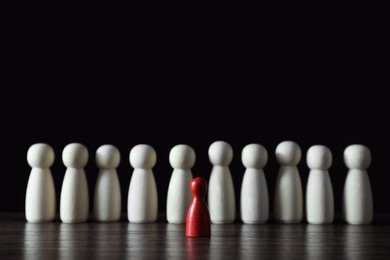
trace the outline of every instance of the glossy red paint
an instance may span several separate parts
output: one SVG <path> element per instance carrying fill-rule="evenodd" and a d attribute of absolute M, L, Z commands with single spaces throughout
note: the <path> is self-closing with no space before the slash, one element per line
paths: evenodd
<path fill-rule="evenodd" d="M 186 224 L 186 237 L 211 237 L 211 224 L 209 211 L 204 197 L 206 193 L 207 187 L 207 183 L 205 179 L 201 178 L 196 178 L 191 181 L 190 187 L 193 195 L 193 200 L 189 208 L 187 213 Z"/>

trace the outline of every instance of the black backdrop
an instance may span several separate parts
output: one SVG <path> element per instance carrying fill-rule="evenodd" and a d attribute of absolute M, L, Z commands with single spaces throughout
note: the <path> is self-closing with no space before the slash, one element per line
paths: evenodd
<path fill-rule="evenodd" d="M 264 145 L 269 153 L 269 162 L 264 169 L 269 187 L 271 212 L 274 187 L 278 167 L 274 154 L 276 145 L 283 140 L 294 140 L 302 147 L 303 156 L 299 167 L 304 188 L 309 171 L 305 162 L 306 151 L 311 145 L 322 144 L 330 147 L 334 158 L 332 166 L 329 170 L 335 194 L 336 211 L 340 211 L 342 190 L 347 170 L 342 161 L 343 150 L 347 145 L 355 143 L 365 144 L 371 149 L 373 157 L 372 164 L 368 170 L 373 190 L 375 212 L 390 212 L 387 200 L 390 196 L 388 165 L 389 130 L 388 119 L 390 107 L 386 90 L 389 85 L 389 42 L 388 37 L 389 3 L 322 6 L 289 4 L 270 6 L 212 6 L 149 4 L 143 6 L 115 1 L 66 1 L 62 2 L 43 1 L 17 6 L 4 31 L 5 53 L 3 76 L 2 111 L 2 129 L 4 142 L 2 166 L 3 171 L 1 211 L 24 211 L 24 196 L 30 169 L 26 160 L 27 149 L 33 143 L 46 142 L 55 149 L 56 159 L 52 168 L 58 199 L 65 170 L 61 160 L 63 146 L 71 142 L 82 142 L 90 151 L 90 159 L 86 168 L 91 198 L 98 169 L 94 161 L 94 153 L 100 145 L 108 143 L 116 145 L 121 150 L 122 160 L 118 170 L 122 190 L 123 212 L 126 212 L 127 193 L 132 170 L 128 160 L 129 151 L 135 144 L 148 143 L 156 149 L 158 158 L 154 170 L 159 196 L 159 210 L 164 212 L 169 181 L 172 170 L 168 161 L 169 150 L 176 144 L 183 143 L 191 145 L 196 150 L 197 160 L 193 170 L 193 176 L 209 178 L 211 167 L 207 155 L 208 145 L 217 140 L 224 140 L 230 143 L 235 151 L 231 168 L 238 203 L 244 169 L 240 160 L 241 149 L 247 144 L 254 142 Z"/>

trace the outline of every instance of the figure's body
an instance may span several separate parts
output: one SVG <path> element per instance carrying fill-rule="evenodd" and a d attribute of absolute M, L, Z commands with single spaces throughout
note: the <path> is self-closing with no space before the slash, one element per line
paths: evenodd
<path fill-rule="evenodd" d="M 240 208 L 242 223 L 251 224 L 267 223 L 269 214 L 269 200 L 268 189 L 266 180 L 263 169 L 267 162 L 268 158 L 268 154 L 265 148 L 258 144 L 248 144 L 242 151 L 241 159 L 243 164 L 246 168 L 242 182 L 241 188 L 240 203 L 241 207 Z"/>
<path fill-rule="evenodd" d="M 355 144 L 357 145 L 351 145 L 346 148 L 344 152 L 344 162 L 349 169 L 347 175 L 344 186 L 343 197 L 343 216 L 345 221 L 350 224 L 370 224 L 373 220 L 373 198 L 371 186 L 367 170 L 371 163 L 371 152 L 366 146 Z"/>
<path fill-rule="evenodd" d="M 333 222 L 334 216 L 334 201 L 333 190 L 328 170 L 331 166 L 333 160 L 331 152 L 327 147 L 320 145 L 317 145 L 310 147 L 307 153 L 307 164 L 310 170 L 306 188 L 306 212 L 307 222 L 311 224 L 329 224 Z"/>
<path fill-rule="evenodd" d="M 89 156 L 87 148 L 83 145 L 79 143 L 70 143 L 63 150 L 62 156 L 63 164 L 67 167 L 62 185 L 60 201 L 60 217 L 62 222 L 69 223 L 83 222 L 87 221 L 89 214 L 89 195 L 86 174 L 84 168 L 88 162 Z"/>
<path fill-rule="evenodd" d="M 193 177 L 191 169 L 194 165 L 196 160 L 195 151 L 188 145 L 181 144 L 173 147 L 170 152 L 169 156 L 169 160 L 173 170 L 169 183 L 167 195 L 166 215 L 168 223 L 182 224 L 186 222 L 186 218 L 187 212 L 193 198 L 190 188 L 190 184 L 193 179 Z"/>
<path fill-rule="evenodd" d="M 210 145 L 208 153 L 209 153 L 209 159 L 213 166 L 209 181 L 208 200 L 208 205 L 210 213 L 211 222 L 216 224 L 231 223 L 235 221 L 236 207 L 234 186 L 229 166 L 233 157 L 233 149 L 227 142 L 221 141 L 217 141 Z"/>
<path fill-rule="evenodd" d="M 49 222 L 54 220 L 56 209 L 56 199 L 55 188 L 51 170 L 50 168 L 54 162 L 55 156 L 53 148 L 47 144 L 43 143 L 36 143 L 29 147 L 27 154 L 27 158 L 28 164 L 32 167 L 28 181 L 25 200 L 25 217 L 28 222 Z"/>
<path fill-rule="evenodd" d="M 303 216 L 303 196 L 302 185 L 297 165 L 300 161 L 301 157 L 301 149 L 297 143 L 290 141 L 280 142 L 275 151 L 277 160 L 280 165 L 275 187 L 274 206 L 275 221 L 282 223 L 301 223 Z"/>
<path fill-rule="evenodd" d="M 117 221 L 121 218 L 121 190 L 119 180 L 116 169 L 119 165 L 120 161 L 120 152 L 115 146 L 106 144 L 101 146 L 97 149 L 95 158 L 97 166 L 99 167 L 99 171 L 95 185 L 93 214 L 96 221 L 106 222 Z"/>
<path fill-rule="evenodd" d="M 128 206 L 127 210 L 129 222 L 138 223 L 145 223 L 156 222 L 158 215 L 158 197 L 156 184 L 152 169 L 155 165 L 157 160 L 157 154 L 152 146 L 145 144 L 140 144 L 135 146 L 131 149 L 129 157 L 131 166 L 134 168 L 130 183 L 128 194 Z"/>

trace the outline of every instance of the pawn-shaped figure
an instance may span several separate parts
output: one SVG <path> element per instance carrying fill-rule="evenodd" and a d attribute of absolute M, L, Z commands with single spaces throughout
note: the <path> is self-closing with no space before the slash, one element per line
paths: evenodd
<path fill-rule="evenodd" d="M 108 144 L 100 146 L 97 150 L 95 157 L 96 163 L 100 170 L 97 177 L 94 194 L 94 201 L 93 216 L 96 221 L 106 222 L 119 221 L 121 214 L 121 190 L 119 180 L 116 169 L 119 165 L 120 161 L 120 153 L 116 146 Z"/>
<path fill-rule="evenodd" d="M 334 201 L 333 190 L 328 170 L 331 166 L 333 160 L 331 151 L 328 147 L 321 145 L 314 145 L 309 148 L 306 159 L 308 167 L 310 168 L 306 189 L 306 214 L 307 222 L 311 224 L 329 224 L 333 222 L 334 218 Z"/>
<path fill-rule="evenodd" d="M 156 165 L 157 157 L 155 149 L 149 145 L 145 144 L 140 144 L 133 147 L 130 152 L 129 158 L 131 166 L 134 168 L 129 187 L 127 208 L 128 218 L 129 222 L 138 223 L 145 223 L 156 222 L 158 215 L 158 196 L 156 184 L 152 169 Z"/>
<path fill-rule="evenodd" d="M 269 213 L 269 197 L 267 184 L 263 169 L 267 162 L 268 158 L 268 154 L 265 148 L 259 144 L 248 144 L 243 148 L 241 156 L 242 163 L 246 168 L 243 179 L 241 188 L 240 205 L 241 205 L 240 212 L 243 223 L 250 224 L 256 224 L 265 223 L 268 221 Z"/>
<path fill-rule="evenodd" d="M 191 168 L 194 166 L 196 158 L 195 152 L 192 147 L 184 144 L 180 144 L 173 147 L 170 152 L 169 156 L 169 160 L 173 170 L 169 183 L 167 195 L 166 215 L 168 223 L 182 224 L 186 222 L 186 218 L 187 212 L 192 200 L 192 194 L 190 189 L 190 185 L 193 178 Z"/>
<path fill-rule="evenodd" d="M 301 223 L 303 216 L 303 193 L 301 180 L 297 166 L 301 159 L 301 149 L 297 143 L 290 141 L 283 141 L 276 148 L 276 158 L 280 166 L 275 186 L 274 205 L 274 216 L 276 221 L 282 223 Z"/>
<path fill-rule="evenodd" d="M 193 199 L 191 204 L 188 210 L 186 218 L 186 237 L 211 237 L 211 223 L 209 210 L 207 206 L 206 202 L 204 198 L 207 188 L 207 183 L 205 179 L 201 178 L 195 178 L 191 183 L 190 188 L 193 195 Z"/>
<path fill-rule="evenodd" d="M 345 165 L 349 168 L 344 186 L 342 207 L 344 220 L 349 224 L 370 224 L 373 219 L 373 199 L 371 186 L 368 174 L 366 169 L 371 165 L 371 154 L 370 149 L 363 145 L 355 144 L 347 147 L 344 151 L 344 159 Z"/>
<path fill-rule="evenodd" d="M 62 158 L 64 165 L 67 167 L 62 185 L 60 200 L 60 218 L 63 223 L 74 223 L 87 221 L 89 214 L 89 196 L 88 185 L 86 175 L 84 168 L 88 162 L 89 156 L 88 150 L 83 144 L 77 143 L 70 143 L 63 148 Z"/>
<path fill-rule="evenodd" d="M 231 223 L 235 222 L 236 207 L 235 194 L 233 182 L 229 166 L 233 157 L 233 150 L 230 144 L 224 141 L 216 141 L 210 145 L 208 152 L 209 159 L 213 166 L 212 169 L 209 182 L 208 199 L 208 205 L 210 213 L 211 222 L 216 224 Z"/>
<path fill-rule="evenodd" d="M 28 163 L 32 169 L 31 170 L 27 185 L 25 203 L 25 217 L 28 222 L 49 222 L 54 220 L 56 208 L 56 200 L 55 187 L 50 167 L 53 165 L 55 157 L 53 148 L 47 144 L 43 143 L 36 143 L 29 147 L 27 154 L 27 159 Z"/>

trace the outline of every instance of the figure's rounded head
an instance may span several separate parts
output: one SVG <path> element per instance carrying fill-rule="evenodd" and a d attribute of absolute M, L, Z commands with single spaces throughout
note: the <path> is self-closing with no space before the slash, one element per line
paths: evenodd
<path fill-rule="evenodd" d="M 89 154 L 87 149 L 83 144 L 79 143 L 70 143 L 64 147 L 62 154 L 62 158 L 63 162 L 66 167 L 76 168 L 80 168 L 85 167 L 87 163 L 89 158 Z"/>
<path fill-rule="evenodd" d="M 268 160 L 268 154 L 266 148 L 259 144 L 258 144 L 252 143 L 254 144 L 249 144 L 244 147 L 241 154 L 241 158 L 243 165 L 247 168 L 254 168 L 258 169 L 263 168 L 266 164 Z"/>
<path fill-rule="evenodd" d="M 28 163 L 31 167 L 48 168 L 52 166 L 54 162 L 55 156 L 55 154 L 53 148 L 49 145 L 45 143 L 37 143 L 30 146 L 27 153 L 27 159 Z"/>
<path fill-rule="evenodd" d="M 147 144 L 138 144 L 131 149 L 129 156 L 129 160 L 132 167 L 135 168 L 150 169 L 154 167 L 156 163 L 157 159 L 157 155 L 155 149 L 151 146 Z"/>
<path fill-rule="evenodd" d="M 300 162 L 301 158 L 301 150 L 298 144 L 292 141 L 286 141 L 279 143 L 277 147 L 275 152 L 277 161 L 281 165 L 296 165 Z"/>
<path fill-rule="evenodd" d="M 208 153 L 210 162 L 214 165 L 229 165 L 231 162 L 233 158 L 233 150 L 230 144 L 224 141 L 216 141 L 209 146 Z"/>
<path fill-rule="evenodd" d="M 307 157 L 306 159 L 308 167 L 311 169 L 327 170 L 331 167 L 333 159 L 332 154 L 329 148 L 325 146 L 321 145 L 314 145 L 309 148 L 307 152 Z"/>
<path fill-rule="evenodd" d="M 169 154 L 169 161 L 172 167 L 172 168 L 185 169 L 189 169 L 193 167 L 195 163 L 196 157 L 196 155 L 194 149 L 188 145 L 182 144 L 178 144 L 172 148 Z"/>
<path fill-rule="evenodd" d="M 120 162 L 120 153 L 118 149 L 118 148 L 113 145 L 107 144 L 100 146 L 96 151 L 95 160 L 98 167 L 102 169 L 114 169 L 118 167 Z"/>
<path fill-rule="evenodd" d="M 371 162 L 371 153 L 368 147 L 358 144 L 352 144 L 354 145 L 349 145 L 344 151 L 344 161 L 346 166 L 351 169 L 366 169 L 370 166 Z"/>
<path fill-rule="evenodd" d="M 199 178 L 196 178 L 191 181 L 190 188 L 192 192 L 192 194 L 196 197 L 202 197 L 205 195 L 207 188 L 207 183 L 205 179 L 203 178 L 197 177 Z"/>

